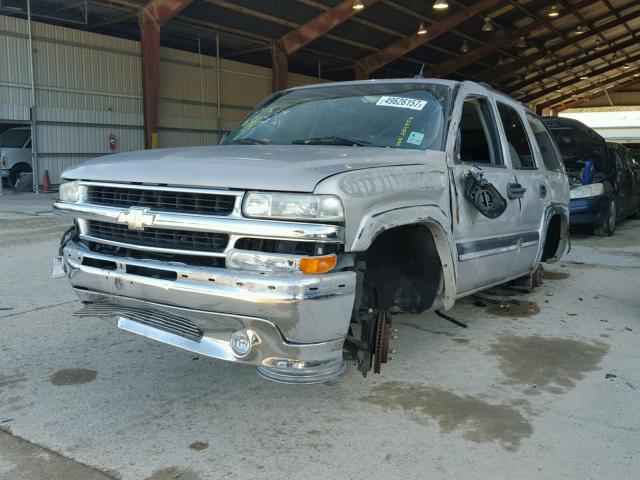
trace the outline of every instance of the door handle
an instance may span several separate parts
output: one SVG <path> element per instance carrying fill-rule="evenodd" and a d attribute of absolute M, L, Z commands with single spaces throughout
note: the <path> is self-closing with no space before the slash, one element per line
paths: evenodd
<path fill-rule="evenodd" d="M 540 196 L 541 198 L 545 198 L 547 194 L 547 189 L 546 185 L 540 185 Z"/>
<path fill-rule="evenodd" d="M 526 193 L 526 188 L 521 186 L 519 183 L 509 183 L 507 186 L 507 194 L 509 199 L 523 198 L 525 191 Z"/>

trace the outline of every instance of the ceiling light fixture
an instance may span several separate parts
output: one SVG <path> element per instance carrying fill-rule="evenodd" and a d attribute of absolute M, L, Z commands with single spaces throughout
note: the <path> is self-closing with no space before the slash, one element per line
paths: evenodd
<path fill-rule="evenodd" d="M 361 10 L 365 8 L 365 6 L 362 0 L 354 0 L 352 7 L 353 10 Z"/>
<path fill-rule="evenodd" d="M 582 75 L 579 77 L 579 81 L 580 80 L 584 81 L 589 80 L 590 77 L 586 75 Z"/>
<path fill-rule="evenodd" d="M 484 23 L 481 30 L 484 32 L 490 32 L 494 30 L 494 27 L 489 17 L 485 17 Z"/>
<path fill-rule="evenodd" d="M 577 35 L 581 35 L 585 33 L 586 32 L 586 28 L 582 25 L 578 25 L 576 28 L 575 33 Z"/>
<path fill-rule="evenodd" d="M 449 8 L 448 2 L 445 0 L 436 0 L 433 5 L 433 9 L 438 10 L 445 10 Z"/>
<path fill-rule="evenodd" d="M 462 53 L 466 53 L 469 52 L 469 46 L 466 40 L 462 43 L 460 50 Z"/>
<path fill-rule="evenodd" d="M 503 57 L 501 56 L 499 56 L 497 64 L 499 65 L 497 66 L 503 66 L 505 63 L 505 61 Z"/>
<path fill-rule="evenodd" d="M 629 69 L 630 67 L 631 66 L 627 63 L 626 62 L 623 66 L 624 69 Z"/>
<path fill-rule="evenodd" d="M 419 25 L 417 32 L 418 35 L 425 35 L 429 32 L 428 31 L 424 23 L 422 21 Z"/>
<path fill-rule="evenodd" d="M 552 6 L 549 12 L 548 11 L 548 16 L 552 18 L 555 18 L 560 16 L 560 7 L 557 3 L 553 5 Z"/>
<path fill-rule="evenodd" d="M 519 38 L 515 45 L 518 48 L 522 49 L 527 48 L 527 44 L 524 36 L 523 36 Z"/>

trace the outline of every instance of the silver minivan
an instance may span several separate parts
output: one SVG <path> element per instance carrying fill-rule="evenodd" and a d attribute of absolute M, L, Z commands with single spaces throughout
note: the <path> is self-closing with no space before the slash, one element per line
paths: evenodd
<path fill-rule="evenodd" d="M 0 161 L 2 178 L 8 178 L 9 185 L 13 187 L 21 173 L 32 172 L 31 145 L 31 131 L 30 127 L 14 127 L 6 130 L 0 134 Z"/>

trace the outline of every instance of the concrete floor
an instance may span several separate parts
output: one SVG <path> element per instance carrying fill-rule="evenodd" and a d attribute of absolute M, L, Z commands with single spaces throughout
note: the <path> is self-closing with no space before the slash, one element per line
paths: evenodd
<path fill-rule="evenodd" d="M 478 307 L 468 300 L 459 302 L 449 314 L 470 324 L 465 330 L 432 315 L 394 317 L 400 338 L 392 343 L 398 357 L 379 374 L 365 379 L 351 367 L 338 385 L 284 386 L 261 380 L 251 368 L 210 360 L 122 332 L 103 320 L 72 318 L 78 305 L 64 280 L 48 280 L 50 261 L 65 223 L 46 213 L 52 198 L 4 197 L 0 199 L 0 428 L 0 479 L 218 479 L 227 478 L 276 479 L 354 478 L 389 479 L 638 479 L 640 474 L 640 221 L 624 221 L 613 238 L 574 236 L 572 253 L 561 263 L 548 267 L 546 283 L 532 295 L 513 295 L 524 303 L 506 310 Z"/>

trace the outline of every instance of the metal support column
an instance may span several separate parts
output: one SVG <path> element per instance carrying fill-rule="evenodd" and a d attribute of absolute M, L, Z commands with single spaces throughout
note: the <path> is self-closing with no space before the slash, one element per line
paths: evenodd
<path fill-rule="evenodd" d="M 34 64 L 33 53 L 32 25 L 31 16 L 31 4 L 30 0 L 27 0 L 27 9 L 29 64 L 30 71 L 31 91 L 31 104 L 30 108 L 31 136 L 32 162 L 32 174 L 33 190 L 35 193 L 39 193 L 39 173 L 37 141 L 36 99 L 35 90 Z"/>
<path fill-rule="evenodd" d="M 286 52 L 278 41 L 274 41 L 272 44 L 271 54 L 272 52 L 272 93 L 281 90 L 286 89 L 288 84 L 288 56 Z"/>
<path fill-rule="evenodd" d="M 157 136 L 158 118 L 157 109 L 158 87 L 159 51 L 160 43 L 160 25 L 146 10 L 142 9 L 140 16 L 141 48 L 143 92 L 144 130 L 144 144 L 146 149 L 157 148 Z"/>

